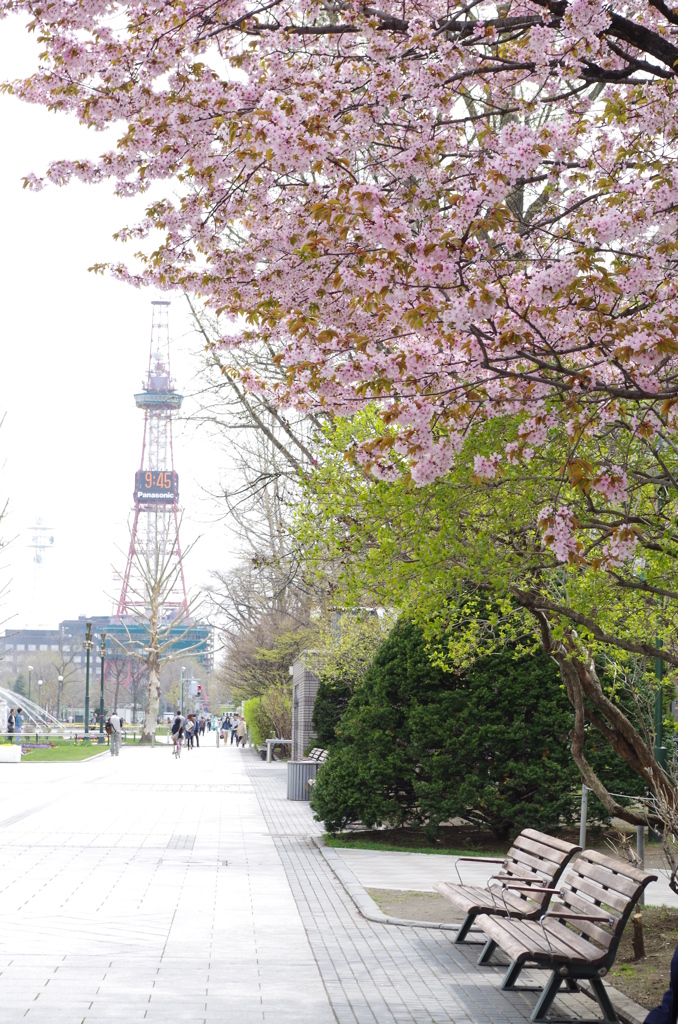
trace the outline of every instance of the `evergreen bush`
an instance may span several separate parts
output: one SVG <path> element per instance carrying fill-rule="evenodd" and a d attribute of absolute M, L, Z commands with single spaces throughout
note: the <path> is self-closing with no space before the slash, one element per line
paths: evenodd
<path fill-rule="evenodd" d="M 578 820 L 581 779 L 568 747 L 573 712 L 563 690 L 557 667 L 545 654 L 516 657 L 511 651 L 482 658 L 461 675 L 444 671 L 431 663 L 421 631 L 410 622 L 401 622 L 394 628 L 352 696 L 339 723 L 334 728 L 336 739 L 330 746 L 331 756 L 318 775 L 312 798 L 313 810 L 329 832 L 336 832 L 359 820 L 367 827 L 416 825 L 430 831 L 458 816 L 490 830 L 500 839 L 513 835 L 528 826 L 548 832 Z M 610 787 L 618 792 L 640 792 L 639 781 L 609 748 L 603 750 L 599 740 L 587 753 Z M 591 801 L 591 817 L 596 815 L 596 803 Z M 332 720 L 326 710 L 321 710 L 325 720 Z"/>

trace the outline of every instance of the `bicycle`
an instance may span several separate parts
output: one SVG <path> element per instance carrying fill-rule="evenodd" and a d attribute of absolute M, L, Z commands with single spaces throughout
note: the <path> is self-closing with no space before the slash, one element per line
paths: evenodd
<path fill-rule="evenodd" d="M 173 736 L 173 745 L 174 747 L 173 754 L 175 758 L 180 758 L 181 754 L 182 738 L 180 733 Z"/>

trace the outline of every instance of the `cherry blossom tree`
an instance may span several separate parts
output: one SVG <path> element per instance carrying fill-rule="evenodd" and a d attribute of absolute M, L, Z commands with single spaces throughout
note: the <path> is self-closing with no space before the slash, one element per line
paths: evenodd
<path fill-rule="evenodd" d="M 399 0 L 378 8 L 353 0 L 190 0 L 158 6 L 139 0 L 109 4 L 96 0 L 1 0 L 0 11 L 25 13 L 41 44 L 41 62 L 32 78 L 10 86 L 21 98 L 75 114 L 86 126 L 117 129 L 118 145 L 95 160 L 62 159 L 28 183 L 114 180 L 120 196 L 148 193 L 146 218 L 119 233 L 122 240 L 142 242 L 142 252 L 114 269 L 124 279 L 186 290 L 232 322 L 222 344 L 233 346 L 256 339 L 270 348 L 284 373 L 282 382 L 245 368 L 241 377 L 250 389 L 305 409 L 349 413 L 377 400 L 390 429 L 361 443 L 355 455 L 386 480 L 402 472 L 402 457 L 416 485 L 427 484 L 449 470 L 473 424 L 511 414 L 521 423 L 510 450 L 502 442 L 475 467 L 478 478 L 494 479 L 507 461 L 528 458 L 535 447 L 564 431 L 574 441 L 606 431 L 611 421 L 650 439 L 673 433 L 678 397 L 676 263 L 675 87 L 678 13 L 662 0 L 516 0 L 511 4 Z M 564 508 L 544 508 L 545 536 L 562 538 L 558 549 L 570 556 L 574 526 Z M 624 473 L 593 465 L 590 486 L 603 497 L 624 492 Z"/>
<path fill-rule="evenodd" d="M 492 481 L 506 463 L 529 462 L 535 449 L 564 429 L 570 439 L 563 472 L 605 504 L 603 559 L 629 561 L 638 535 L 619 508 L 627 494 L 628 475 L 621 461 L 582 459 L 578 448 L 612 427 L 647 442 L 648 473 L 664 486 L 674 486 L 660 444 L 671 445 L 676 400 L 675 181 L 673 95 L 675 13 L 663 3 L 640 0 L 617 11 L 595 2 L 386 6 L 385 10 L 344 3 L 191 3 L 157 9 L 140 2 L 108 6 L 91 0 L 49 5 L 11 1 L 2 10 L 29 12 L 44 53 L 41 69 L 13 90 L 26 99 L 71 112 L 96 129 L 120 124 L 120 145 L 97 161 L 60 160 L 47 171 L 51 181 L 115 179 L 121 196 L 154 188 L 146 219 L 120 237 L 149 239 L 139 270 L 119 266 L 121 276 L 189 290 L 245 328 L 223 342 L 267 344 L 284 370 L 282 381 L 243 366 L 240 376 L 252 387 L 305 407 L 351 412 L 377 398 L 390 428 L 359 444 L 355 454 L 388 480 L 409 464 L 414 482 L 424 484 L 447 472 L 474 422 L 513 415 L 518 431 L 475 459 L 476 478 Z M 561 562 L 586 557 L 571 507 L 552 503 L 539 510 L 541 533 Z M 155 249 L 149 236 L 158 228 L 164 239 Z"/>

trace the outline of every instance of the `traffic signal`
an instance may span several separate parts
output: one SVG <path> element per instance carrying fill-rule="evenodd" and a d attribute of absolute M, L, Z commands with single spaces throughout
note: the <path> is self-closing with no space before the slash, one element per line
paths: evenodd
<path fill-rule="evenodd" d="M 197 696 L 199 697 L 201 696 L 202 688 L 200 684 L 198 684 L 197 687 Z"/>

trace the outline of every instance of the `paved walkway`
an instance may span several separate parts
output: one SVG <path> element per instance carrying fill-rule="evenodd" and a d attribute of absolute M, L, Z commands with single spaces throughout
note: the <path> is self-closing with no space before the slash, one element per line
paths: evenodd
<path fill-rule="evenodd" d="M 387 852 L 363 850 L 339 849 L 338 853 L 364 886 L 373 888 L 432 892 L 434 883 L 439 880 L 458 881 L 456 866 L 457 857 L 449 855 Z M 678 907 L 678 896 L 669 888 L 667 871 L 663 869 L 653 869 L 660 876 L 657 882 L 651 883 L 647 890 L 646 904 L 651 905 Z M 484 885 L 496 868 L 496 864 L 491 868 L 462 862 L 458 868 L 464 883 Z"/>
<path fill-rule="evenodd" d="M 285 801 L 285 766 L 263 764 L 248 751 L 204 746 L 174 761 L 168 748 L 122 750 L 121 757 L 64 765 L 0 765 L 0 1020 L 80 1024 L 96 1021 L 169 1021 L 308 1024 L 517 1024 L 528 1020 L 535 996 L 500 992 L 501 969 L 476 969 L 477 946 L 466 950 L 453 946 L 448 932 L 374 924 L 362 918 L 311 838 L 318 830 L 306 804 Z M 593 1005 L 583 996 L 567 997 L 567 1008 L 591 1018 Z"/>

